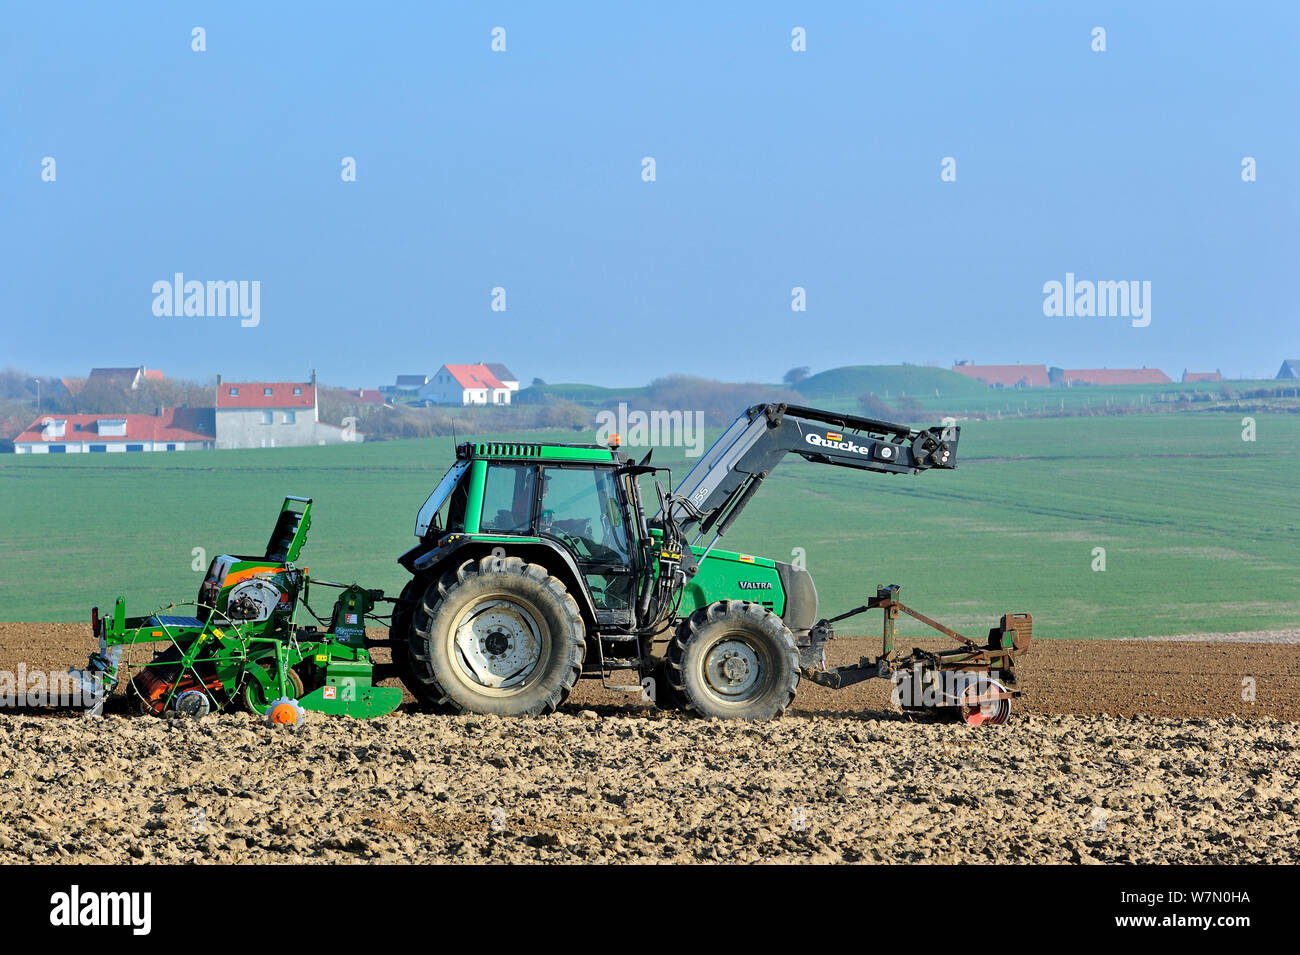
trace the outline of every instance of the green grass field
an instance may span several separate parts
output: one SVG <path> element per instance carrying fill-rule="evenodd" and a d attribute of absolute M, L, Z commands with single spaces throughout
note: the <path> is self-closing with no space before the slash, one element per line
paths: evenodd
<path fill-rule="evenodd" d="M 802 548 L 828 615 L 858 605 L 881 583 L 899 583 L 906 603 L 979 636 L 1005 610 L 1033 611 L 1039 636 L 1116 637 L 1300 626 L 1300 415 L 1258 415 L 1256 442 L 1242 442 L 1239 414 L 981 420 L 964 426 L 958 471 L 889 477 L 786 460 L 726 538 L 726 547 L 786 560 Z M 0 456 L 0 619 L 8 621 L 78 621 L 121 594 L 141 613 L 174 599 L 192 600 L 208 558 L 221 551 L 260 553 L 284 494 L 313 496 L 315 519 L 303 561 L 316 576 L 397 590 L 405 577 L 395 558 L 412 544 L 413 517 L 454 454 L 450 438 L 321 448 L 49 457 Z M 684 475 L 682 449 L 660 448 L 654 459 Z M 843 632 L 876 632 L 877 614 Z M 1097 546 L 1105 549 L 1106 571 L 1091 570 Z M 569 432 L 557 440 L 591 440 Z"/>

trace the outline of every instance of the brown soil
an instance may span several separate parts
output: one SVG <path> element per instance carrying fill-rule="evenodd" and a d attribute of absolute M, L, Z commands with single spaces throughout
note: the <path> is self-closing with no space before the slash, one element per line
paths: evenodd
<path fill-rule="evenodd" d="M 1038 640 L 1021 659 L 1018 668 L 1023 696 L 1012 703 L 1015 714 L 1138 715 L 1178 718 L 1227 717 L 1300 720 L 1300 645 L 1293 643 L 1113 640 Z M 22 661 L 31 669 L 62 671 L 73 665 L 82 666 L 92 646 L 88 624 L 0 623 L 0 670 L 12 670 Z M 869 715 L 890 712 L 888 682 L 875 679 L 838 692 L 805 681 L 801 683 L 792 713 Z M 608 707 L 650 709 L 635 696 L 603 690 L 598 681 L 582 680 L 571 697 L 567 708 Z M 879 637 L 838 637 L 828 646 L 828 662 L 834 666 L 879 654 Z M 953 645 L 948 641 L 898 638 L 898 647 L 910 650 L 914 645 L 933 650 Z M 1246 679 L 1253 680 L 1254 701 L 1243 698 Z M 378 681 L 386 685 L 402 685 L 391 675 Z M 621 674 L 623 682 L 636 683 L 635 673 Z M 384 649 L 375 651 L 376 660 L 387 659 Z"/>
<path fill-rule="evenodd" d="M 1279 863 L 1300 861 L 1300 722 L 1300 649 L 1293 644 L 1109 641 L 1038 641 L 1023 660 L 1020 698 L 1006 727 L 978 727 L 894 714 L 880 680 L 838 693 L 802 683 L 793 713 L 771 724 L 689 720 L 584 682 L 561 714 L 534 720 L 435 715 L 408 709 L 375 721 L 310 717 L 301 729 L 270 728 L 246 713 L 191 719 L 0 714 L 0 862 L 734 861 L 1139 862 Z M 85 625 L 0 624 L 0 667 L 57 670 L 84 663 L 89 641 Z M 837 639 L 832 664 L 876 652 L 877 639 Z M 1255 679 L 1255 703 L 1241 700 L 1245 677 Z"/>

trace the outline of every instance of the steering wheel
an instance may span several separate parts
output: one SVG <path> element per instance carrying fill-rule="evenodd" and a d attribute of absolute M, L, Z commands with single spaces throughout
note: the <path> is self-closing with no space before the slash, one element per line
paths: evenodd
<path fill-rule="evenodd" d="M 569 544 L 572 549 L 580 555 L 589 557 L 592 556 L 587 540 L 583 538 L 571 535 L 553 528 L 552 533 L 559 537 Z"/>

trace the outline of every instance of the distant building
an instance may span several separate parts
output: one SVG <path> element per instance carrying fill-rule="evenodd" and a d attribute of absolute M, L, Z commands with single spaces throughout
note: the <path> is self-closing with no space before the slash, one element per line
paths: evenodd
<path fill-rule="evenodd" d="M 966 362 L 960 362 L 952 367 L 953 371 L 966 376 L 994 388 L 1047 387 L 1050 383 L 1046 365 L 977 365 Z"/>
<path fill-rule="evenodd" d="M 1161 384 L 1172 383 L 1171 379 L 1159 369 L 1065 369 L 1062 373 L 1063 382 L 1066 386 L 1085 385 L 1116 385 Z"/>
<path fill-rule="evenodd" d="M 322 445 L 364 440 L 362 434 L 319 421 L 315 373 L 310 382 L 233 382 L 217 377 L 215 417 L 216 448 L 221 449 Z"/>
<path fill-rule="evenodd" d="M 1219 371 L 1211 372 L 1190 372 L 1185 369 L 1182 376 L 1181 381 L 1185 383 L 1219 382 L 1223 381 L 1222 375 Z"/>
<path fill-rule="evenodd" d="M 1276 377 L 1278 379 L 1284 379 L 1291 380 L 1300 379 L 1300 359 L 1292 359 L 1284 361 Z"/>
<path fill-rule="evenodd" d="M 483 364 L 448 364 L 442 366 L 418 392 L 420 397 L 435 404 L 456 405 L 510 405 L 513 391 L 518 389 L 518 381 L 513 389 L 499 379 Z"/>
<path fill-rule="evenodd" d="M 375 389 L 350 389 L 346 392 L 351 396 L 356 398 L 362 402 L 370 404 L 387 404 L 391 399 L 386 396 L 383 392 Z"/>
<path fill-rule="evenodd" d="M 116 368 L 110 367 L 92 368 L 86 383 L 107 382 L 118 384 L 129 390 L 137 390 L 142 383 L 149 380 L 157 381 L 165 379 L 165 375 L 161 371 L 150 370 L 142 366 Z"/>
<path fill-rule="evenodd" d="M 402 393 L 415 394 L 431 380 L 428 375 L 421 374 L 419 375 L 398 375 L 391 390 L 398 393 Z"/>
<path fill-rule="evenodd" d="M 157 414 L 102 414 L 42 415 L 13 440 L 15 453 L 46 454 L 71 453 L 175 451 L 210 449 L 215 446 L 215 425 L 212 409 L 164 408 Z"/>

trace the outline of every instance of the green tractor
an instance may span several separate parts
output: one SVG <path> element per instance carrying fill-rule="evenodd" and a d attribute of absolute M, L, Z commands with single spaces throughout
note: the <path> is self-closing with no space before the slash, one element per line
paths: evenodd
<path fill-rule="evenodd" d="M 1014 658 L 1028 647 L 1033 622 L 1028 614 L 1007 614 L 983 643 L 961 636 L 900 603 L 897 587 L 883 587 L 862 606 L 831 619 L 820 618 L 816 588 L 808 571 L 793 564 L 721 549 L 717 546 L 776 464 L 789 452 L 820 463 L 893 475 L 955 468 L 959 427 L 914 430 L 904 425 L 783 404 L 752 406 L 729 427 L 676 488 L 666 492 L 649 454 L 636 463 L 616 446 L 481 442 L 460 444 L 453 464 L 418 513 L 414 534 L 419 543 L 398 560 L 412 575 L 394 608 L 390 633 L 394 656 L 413 692 L 424 702 L 461 711 L 507 715 L 539 714 L 557 709 L 580 677 L 596 677 L 617 690 L 647 691 L 659 705 L 680 705 L 700 716 L 765 720 L 780 716 L 793 700 L 801 675 L 823 685 L 840 688 L 873 677 L 893 679 L 896 702 L 908 709 L 952 708 L 970 722 L 1005 723 L 1015 691 Z M 872 608 L 884 611 L 883 653 L 850 666 L 826 668 L 824 652 L 835 622 Z M 959 642 L 951 650 L 896 656 L 892 640 L 898 613 L 906 613 Z M 642 479 L 653 480 L 654 511 L 643 505 Z M 634 685 L 613 683 L 616 673 L 632 671 L 641 677 Z"/>

